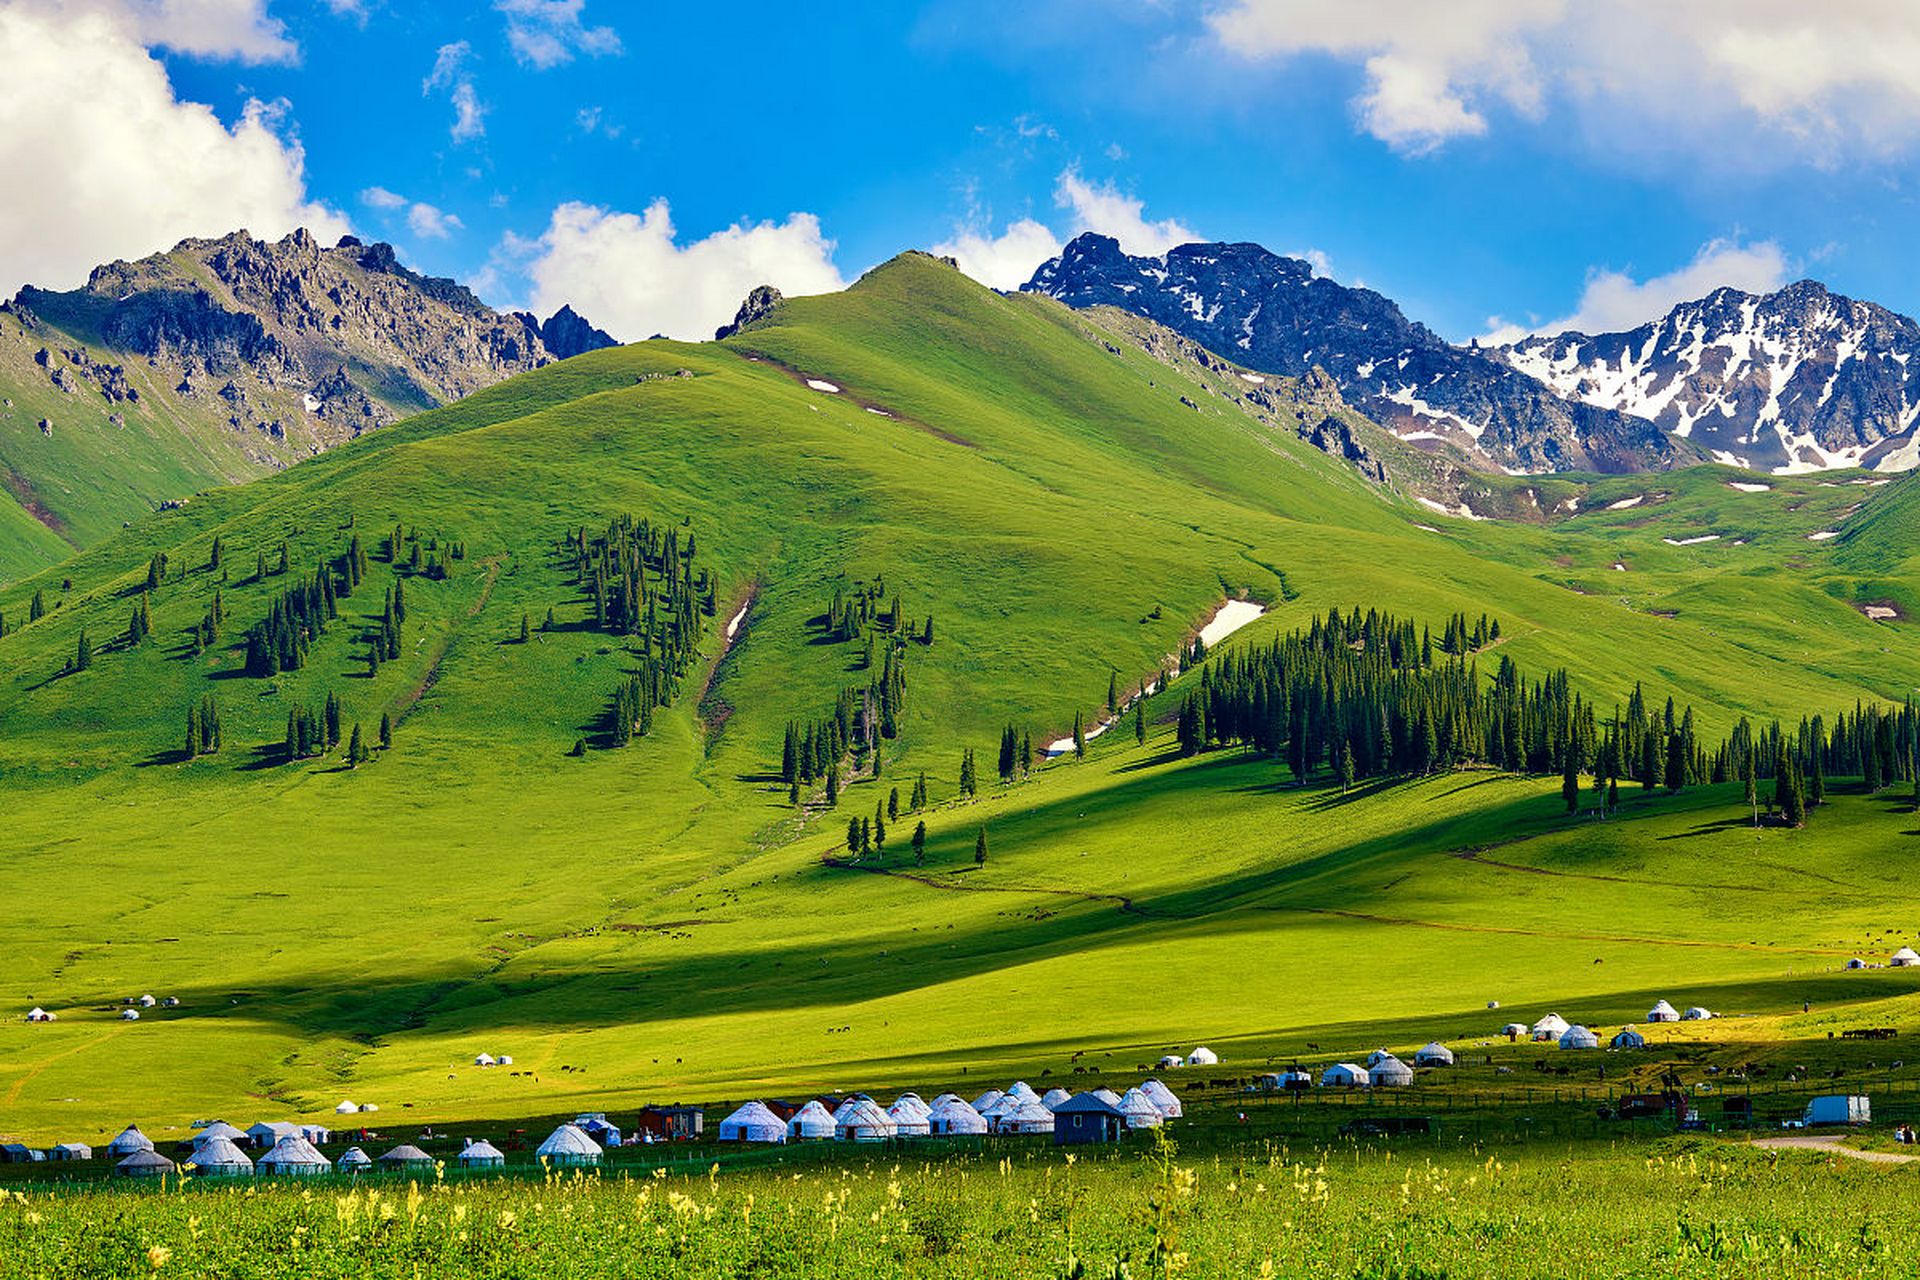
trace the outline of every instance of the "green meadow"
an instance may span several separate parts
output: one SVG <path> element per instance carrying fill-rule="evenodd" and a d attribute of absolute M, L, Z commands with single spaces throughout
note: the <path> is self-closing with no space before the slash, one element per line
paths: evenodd
<path fill-rule="evenodd" d="M 1914 483 L 1848 474 L 1765 478 L 1711 466 L 1665 475 L 1490 480 L 1538 520 L 1447 517 L 1254 419 L 1220 387 L 1152 358 L 1115 322 L 980 288 L 913 254 L 720 344 L 644 343 L 567 360 L 245 486 L 210 489 L 0 593 L 0 901 L 0 1133 L 38 1143 L 105 1137 L 131 1120 L 170 1138 L 195 1119 L 323 1117 L 343 1098 L 378 1103 L 392 1122 L 494 1119 L 832 1089 L 940 1088 L 1135 1066 L 1207 1043 L 1234 1073 L 1442 1041 L 1466 1047 L 1546 1012 L 1613 1029 L 1662 998 L 1726 1015 L 1673 1033 L 1673 1047 L 1714 1065 L 1801 1063 L 1840 1028 L 1902 1023 L 1920 970 L 1843 970 L 1912 940 L 1898 906 L 1920 827 L 1904 783 L 1875 794 L 1841 777 L 1805 829 L 1753 825 L 1738 784 L 1625 792 L 1610 816 L 1566 813 L 1559 780 L 1474 769 L 1340 786 L 1244 750 L 1178 755 L 1172 721 L 1198 670 L 1147 701 L 1144 746 L 1126 723 L 1012 786 L 993 780 L 992 746 L 1009 723 L 1043 744 L 1103 715 L 1109 681 L 1134 691 L 1230 597 L 1267 606 L 1229 645 L 1259 645 L 1335 609 L 1379 607 L 1439 630 L 1456 611 L 1501 622 L 1480 674 L 1510 656 L 1529 681 L 1561 668 L 1604 718 L 1635 689 L 1693 708 L 1710 742 L 1747 715 L 1762 723 L 1905 701 L 1920 680 L 1912 638 Z M 630 641 L 597 628 L 562 544 L 626 514 L 695 539 L 713 587 L 694 671 L 644 739 L 612 750 L 596 729 L 640 659 Z M 906 698 L 881 766 L 791 800 L 779 773 L 783 732 L 874 677 L 857 642 L 830 642 L 818 621 L 836 590 L 877 581 L 934 640 L 904 639 Z M 358 536 L 373 563 L 299 670 L 247 677 L 245 630 Z M 393 723 L 393 746 L 349 769 L 341 746 L 291 764 L 280 757 L 287 717 L 334 694 L 345 726 Z M 930 805 L 891 822 L 883 854 L 844 866 L 846 827 L 926 775 Z M 392 582 L 406 584 L 399 651 L 370 674 L 364 656 Z M 183 759 L 185 716 L 210 695 L 220 707 L 221 750 Z M 438 580 L 384 549 L 396 527 L 403 547 L 463 550 Z M 218 595 L 228 621 L 203 652 L 191 640 Z M 149 992 L 181 1003 L 120 1021 L 123 1000 Z M 958 794 L 962 750 L 980 755 L 980 794 Z M 1472 1210 L 1523 1237 L 1529 1208 Z M 1248 1263 L 1247 1242 L 1226 1226 L 1214 1256 Z M 1296 1257 L 1295 1274 L 1358 1261 L 1339 1253 Z M 514 1056 L 513 1072 L 471 1067 L 480 1051 Z M 124 642 L 144 601 L 154 636 Z M 629 1211 L 590 1192 L 579 1212 Z"/>

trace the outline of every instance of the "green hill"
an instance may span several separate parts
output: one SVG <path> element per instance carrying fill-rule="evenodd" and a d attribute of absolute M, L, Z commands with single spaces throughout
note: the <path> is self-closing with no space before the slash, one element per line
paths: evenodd
<path fill-rule="evenodd" d="M 1276 407 L 1252 413 L 1211 372 L 1154 356 L 1119 320 L 983 290 L 930 257 L 907 254 L 837 296 L 795 300 L 726 343 L 605 349 L 515 378 L 271 476 L 150 515 L 56 568 L 0 591 L 0 773 L 11 799 L 0 879 L 10 964 L 0 999 L 62 1010 L 57 1025 L 0 1024 L 0 1113 L 32 1132 L 264 1107 L 313 1112 L 345 1095 L 447 1115 L 894 1079 L 956 1079 L 962 1067 L 1066 1070 L 1072 1052 L 1134 1058 L 1197 1037 L 1265 1057 L 1332 1029 L 1363 1041 L 1481 1018 L 1485 1000 L 1581 1002 L 1609 1018 L 1674 982 L 1775 1015 L 1801 1000 L 1774 980 L 1788 951 L 1821 965 L 1867 939 L 1884 873 L 1865 851 L 1903 831 L 1889 800 L 1843 794 L 1803 832 L 1741 829 L 1738 786 L 1641 795 L 1601 829 L 1564 817 L 1558 782 L 1477 771 L 1340 791 L 1323 771 L 1299 790 L 1278 762 L 1232 749 L 1179 759 L 1171 723 L 1197 672 L 1151 701 L 1148 748 L 1121 730 L 1011 788 L 994 785 L 994 744 L 1011 724 L 1042 746 L 1150 678 L 1229 597 L 1268 605 L 1237 649 L 1358 605 L 1441 630 L 1455 613 L 1501 622 L 1481 674 L 1509 656 L 1530 680 L 1560 668 L 1605 714 L 1634 688 L 1693 707 L 1712 741 L 1744 715 L 1788 718 L 1906 697 L 1920 671 L 1903 622 L 1868 618 L 1859 557 L 1912 488 L 1749 477 L 1717 467 L 1658 477 L 1504 479 L 1501 502 L 1554 517 L 1491 521 L 1436 514 L 1394 472 L 1372 481 L 1284 425 L 1288 405 L 1368 426 L 1315 390 L 1271 379 Z M 779 774 L 788 725 L 817 726 L 878 683 L 899 671 L 879 779 L 863 750 L 844 756 L 838 808 L 815 778 L 797 811 Z M 321 572 L 353 588 L 292 669 L 250 675 L 248 632 Z M 914 863 L 905 813 L 866 868 L 828 866 L 848 827 L 928 775 L 926 858 Z M 1702 913 L 1699 885 L 1791 896 L 1823 874 L 1860 892 L 1815 915 Z M 1385 954 L 1417 980 L 1302 989 L 1301 963 Z M 341 742 L 288 762 L 287 724 L 338 700 Z M 623 747 L 613 713 L 636 680 L 663 697 L 644 736 Z M 659 615 L 645 639 L 614 621 L 625 580 L 644 583 Z M 220 750 L 186 759 L 187 717 L 214 700 Z M 370 744 L 384 715 L 394 742 L 357 769 L 343 759 L 353 725 Z M 529 1071 L 480 1077 L 459 1067 L 482 1049 L 511 1052 Z M 123 1024 L 116 1002 L 149 990 L 183 1003 Z M 1510 840 L 1539 878 L 1461 852 Z M 835 639 L 836 598 L 873 614 L 860 638 Z M 956 797 L 962 750 L 977 751 L 981 797 Z"/>

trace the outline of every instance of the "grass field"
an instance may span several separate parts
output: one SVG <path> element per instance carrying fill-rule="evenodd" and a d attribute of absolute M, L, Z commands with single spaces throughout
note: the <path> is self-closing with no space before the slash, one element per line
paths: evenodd
<path fill-rule="evenodd" d="M 198 1117 L 324 1115 L 344 1096 L 436 1122 L 829 1088 L 933 1087 L 1096 1064 L 1119 1070 L 1204 1041 L 1241 1066 L 1482 1039 L 1511 1013 L 1619 1025 L 1661 997 L 1734 1015 L 1697 1031 L 1712 1062 L 1796 1062 L 1837 1027 L 1902 1023 L 1918 979 L 1909 971 L 1842 972 L 1910 940 L 1897 907 L 1919 818 L 1845 780 L 1806 830 L 1751 829 L 1736 788 L 1639 793 L 1606 823 L 1564 815 L 1557 782 L 1474 771 L 1339 790 L 1288 787 L 1277 763 L 1233 752 L 1179 760 L 1163 694 L 1146 748 L 1119 731 L 1017 786 L 955 797 L 962 748 L 983 758 L 1008 722 L 1046 742 L 1102 710 L 1110 674 L 1137 684 L 1229 595 L 1272 606 L 1236 643 L 1257 643 L 1333 607 L 1378 605 L 1438 628 L 1453 611 L 1496 615 L 1508 654 L 1533 678 L 1559 666 L 1604 709 L 1633 689 L 1693 704 L 1715 738 L 1741 714 L 1787 718 L 1909 696 L 1920 677 L 1910 633 L 1913 481 L 1870 487 L 1851 475 L 1761 479 L 1714 467 L 1661 476 L 1499 481 L 1554 518 L 1479 522 L 1441 516 L 1253 419 L 1091 319 L 1031 297 L 1000 298 L 917 256 L 722 344 L 645 343 L 568 360 L 244 487 L 207 491 L 0 595 L 10 627 L 42 592 L 48 615 L 0 639 L 0 776 L 9 797 L 0 862 L 0 1002 L 57 1009 L 59 1023 L 0 1022 L 0 1131 L 39 1142 L 104 1136 L 134 1118 L 162 1133 Z M 718 578 L 697 678 L 640 744 L 570 756 L 634 665 L 625 644 L 585 625 L 587 602 L 553 553 L 559 538 L 625 512 L 693 533 Z M 837 586 L 879 575 L 938 639 L 906 646 L 910 694 L 882 775 L 793 811 L 774 771 L 786 722 L 824 715 L 842 686 L 866 683 L 856 645 L 820 643 L 814 620 Z M 249 580 L 285 541 L 296 579 L 358 535 L 374 544 L 396 525 L 467 549 L 445 581 L 409 576 L 403 654 L 367 678 L 358 637 L 397 571 L 381 559 L 300 672 L 247 679 L 239 638 L 289 580 Z M 338 758 L 276 763 L 288 710 L 332 691 L 352 724 L 396 720 L 395 747 L 354 771 Z M 904 814 L 879 868 L 830 866 L 847 824 L 925 771 L 933 798 L 925 865 L 912 864 Z M 190 764 L 177 758 L 187 707 L 217 697 L 227 745 Z M 155 641 L 115 645 L 161 551 L 170 576 L 151 597 Z M 220 590 L 230 621 L 220 643 L 196 657 L 185 639 Z M 183 1003 L 121 1023 L 120 1001 L 148 991 Z M 98 649 L 91 668 L 62 675 L 83 627 Z M 512 1053 L 519 1074 L 468 1067 L 480 1050 Z M 517 640 L 552 607 L 559 628 Z M 218 534 L 227 578 L 206 566 Z"/>

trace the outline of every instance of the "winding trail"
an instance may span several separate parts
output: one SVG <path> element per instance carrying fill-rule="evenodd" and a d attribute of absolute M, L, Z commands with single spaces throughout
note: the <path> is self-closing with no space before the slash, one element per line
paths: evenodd
<path fill-rule="evenodd" d="M 1868 1163 L 1887 1165 L 1911 1163 L 1920 1157 L 1912 1154 L 1872 1151 L 1848 1147 L 1837 1138 L 1814 1135 L 1788 1135 L 1752 1140 L 1751 1146 L 1770 1150 L 1786 1150 L 1812 1152 L 1840 1156 Z"/>

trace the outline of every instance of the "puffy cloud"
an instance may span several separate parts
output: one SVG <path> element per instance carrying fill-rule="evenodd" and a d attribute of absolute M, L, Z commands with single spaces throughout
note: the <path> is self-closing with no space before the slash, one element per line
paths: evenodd
<path fill-rule="evenodd" d="M 522 258 L 532 289 L 531 308 L 545 315 L 568 303 L 626 341 L 661 333 L 683 339 L 703 339 L 732 317 L 744 295 L 756 285 L 771 284 L 790 296 L 834 292 L 846 286 L 831 258 L 835 248 L 812 213 L 793 213 L 783 222 L 737 223 L 697 241 L 680 244 L 667 201 L 662 198 L 640 215 L 571 202 L 558 207 L 538 241 L 509 243 L 509 251 Z"/>
<path fill-rule="evenodd" d="M 250 63 L 282 63 L 296 60 L 298 47 L 286 37 L 284 24 L 267 14 L 265 0 L 82 0 L 81 5 L 68 0 L 69 13 L 83 6 L 123 18 L 132 37 L 143 45 L 164 47 L 195 57 L 241 60 Z"/>
<path fill-rule="evenodd" d="M 9 293 L 23 283 L 72 288 L 101 261 L 142 256 L 189 236 L 216 236 L 243 227 L 261 236 L 277 236 L 303 224 L 324 240 L 348 230 L 344 217 L 307 197 L 302 149 L 274 130 L 280 109 L 254 101 L 229 128 L 206 106 L 178 99 L 162 65 L 147 52 L 122 14 L 17 2 L 0 6 L 0 144 L 0 184 L 9 194 L 0 204 L 0 290 Z"/>
<path fill-rule="evenodd" d="M 587 27 L 581 18 L 585 0 L 497 0 L 494 8 L 505 16 L 508 43 L 519 62 L 542 71 L 571 62 L 579 53 L 592 57 L 620 54 L 622 46 L 618 33 L 608 26 Z"/>
<path fill-rule="evenodd" d="M 416 202 L 408 209 L 408 226 L 416 237 L 426 239 L 446 239 L 454 231 L 463 229 L 463 222 L 455 215 L 446 213 L 432 205 L 422 202 Z"/>
<path fill-rule="evenodd" d="M 953 257 L 966 275 L 991 288 L 1010 291 L 1016 290 L 1026 283 L 1040 264 L 1062 252 L 1062 243 L 1048 227 L 1028 216 L 1010 224 L 997 236 L 978 229 L 960 229 L 949 239 L 934 246 L 931 253 Z"/>
<path fill-rule="evenodd" d="M 360 194 L 361 202 L 371 208 L 386 211 L 396 210 L 405 207 L 407 202 L 405 197 L 382 187 L 376 186 L 364 189 Z"/>
<path fill-rule="evenodd" d="M 1144 201 L 1121 192 L 1110 182 L 1094 186 L 1075 170 L 1070 169 L 1060 175 L 1055 190 L 1055 204 L 1070 213 L 1073 233 L 1097 231 L 1114 237 L 1128 254 L 1156 256 L 1175 246 L 1201 239 L 1194 231 L 1176 219 L 1149 221 L 1144 216 Z"/>
<path fill-rule="evenodd" d="M 1781 247 L 1773 241 L 1744 244 L 1736 240 L 1715 239 L 1702 247 L 1691 262 L 1669 273 L 1638 281 L 1624 271 L 1601 267 L 1590 271 L 1574 313 L 1548 322 L 1522 325 L 1493 318 L 1483 342 L 1498 344 L 1516 341 L 1530 334 L 1553 334 L 1570 331 L 1593 335 L 1630 330 L 1662 316 L 1678 304 L 1703 297 L 1719 287 L 1730 287 L 1753 293 L 1766 293 L 1785 284 L 1792 269 Z"/>
<path fill-rule="evenodd" d="M 484 119 L 487 108 L 480 100 L 468 67 L 472 54 L 471 44 L 463 40 L 439 46 L 432 70 L 422 83 L 423 97 L 445 90 L 454 109 L 454 121 L 449 130 L 451 139 L 456 143 L 472 141 L 485 135 Z"/>
<path fill-rule="evenodd" d="M 1359 64 L 1367 79 L 1353 106 L 1363 128 L 1398 150 L 1416 153 L 1489 130 L 1489 109 L 1500 107 L 1534 118 L 1558 101 L 1612 127 L 1593 130 L 1607 145 L 1653 149 L 1688 142 L 1728 149 L 1730 128 L 1741 135 L 1742 150 L 1764 160 L 1790 156 L 1821 158 L 1835 148 L 1887 152 L 1920 141 L 1920 82 L 1910 70 L 1920 58 L 1920 7 L 1902 0 L 1831 0 L 1811 10 L 1799 0 L 1616 0 L 1605 5 L 1546 0 L 1522 5 L 1503 0 L 1380 0 L 1360 6 L 1339 0 L 1231 0 L 1207 18 L 1214 36 L 1225 49 L 1253 61 L 1316 54 Z"/>

